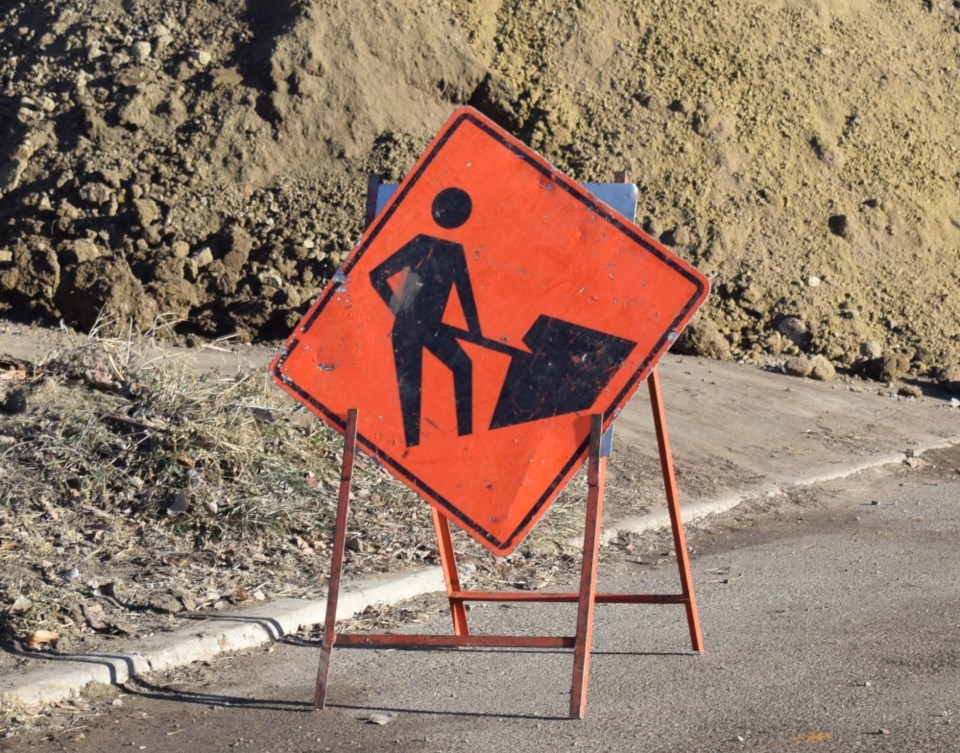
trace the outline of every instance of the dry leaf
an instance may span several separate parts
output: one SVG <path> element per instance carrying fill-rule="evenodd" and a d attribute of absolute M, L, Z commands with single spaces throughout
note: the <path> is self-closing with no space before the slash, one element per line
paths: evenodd
<path fill-rule="evenodd" d="M 81 608 L 85 620 L 90 628 L 94 630 L 105 630 L 108 626 L 104 618 L 104 611 L 102 606 L 98 604 L 88 605 L 82 603 Z"/>
<path fill-rule="evenodd" d="M 40 497 L 40 502 L 43 507 L 45 512 L 51 519 L 55 521 L 59 519 L 60 515 L 58 511 L 47 496 L 44 495 Z"/>
<path fill-rule="evenodd" d="M 10 365 L 9 369 L 0 372 L 0 381 L 5 381 L 14 382 L 25 381 L 29 376 L 25 362 L 12 363 L 5 359 L 3 365 Z"/>
<path fill-rule="evenodd" d="M 15 388 L 6 393 L 5 397 L 0 402 L 0 412 L 12 415 L 24 413 L 27 409 L 27 391 L 23 388 Z"/>
<path fill-rule="evenodd" d="M 173 500 L 167 508 L 166 512 L 169 517 L 174 517 L 187 511 L 189 504 L 189 499 L 187 494 L 183 492 L 178 492 L 175 495 Z"/>
<path fill-rule="evenodd" d="M 59 636 L 56 632 L 42 629 L 28 635 L 25 640 L 26 644 L 31 647 L 39 647 L 45 644 L 57 641 Z"/>
<path fill-rule="evenodd" d="M 346 549 L 352 552 L 361 553 L 369 552 L 369 547 L 360 537 L 355 536 L 346 540 L 345 545 Z"/>
<path fill-rule="evenodd" d="M 257 407 L 251 407 L 250 411 L 256 421 L 262 424 L 270 425 L 275 424 L 277 420 L 273 412 L 269 409 Z"/>
<path fill-rule="evenodd" d="M 98 364 L 94 369 L 86 371 L 84 375 L 89 385 L 95 389 L 108 392 L 114 392 L 119 391 L 121 385 L 116 380 L 113 373 L 107 367 L 102 364 Z"/>
<path fill-rule="evenodd" d="M 832 740 L 832 733 L 820 731 L 812 733 L 798 735 L 788 738 L 783 741 L 789 744 L 805 744 L 825 742 Z"/>

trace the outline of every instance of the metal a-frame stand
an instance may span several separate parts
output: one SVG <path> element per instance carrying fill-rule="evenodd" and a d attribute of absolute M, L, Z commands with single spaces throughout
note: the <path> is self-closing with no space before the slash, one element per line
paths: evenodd
<path fill-rule="evenodd" d="M 606 467 L 612 437 L 602 433 L 602 415 L 592 415 L 588 463 L 588 492 L 580 588 L 575 592 L 464 591 L 461 586 L 449 524 L 446 518 L 433 508 L 433 519 L 454 631 L 451 635 L 335 634 L 335 624 L 346 537 L 346 528 L 356 444 L 358 411 L 354 408 L 347 414 L 342 465 L 332 553 L 330 582 L 314 702 L 317 711 L 325 707 L 331 657 L 334 645 L 393 648 L 448 648 L 471 647 L 574 649 L 569 718 L 581 718 L 585 715 L 595 604 L 684 604 L 693 652 L 702 653 L 703 643 L 679 503 L 679 498 L 667 430 L 658 369 L 654 367 L 647 380 L 681 584 L 679 594 L 604 593 L 596 590 Z M 577 603 L 576 633 L 572 636 L 471 635 L 468 628 L 465 604 L 471 601 Z M 367 212 L 368 224 L 376 210 L 378 181 L 372 179 Z"/>

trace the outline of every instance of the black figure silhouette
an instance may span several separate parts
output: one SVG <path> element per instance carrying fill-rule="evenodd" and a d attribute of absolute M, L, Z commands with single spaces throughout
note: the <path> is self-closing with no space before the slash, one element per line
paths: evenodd
<path fill-rule="evenodd" d="M 458 435 L 472 434 L 473 364 L 457 338 L 469 334 L 481 339 L 478 315 L 463 248 L 461 244 L 428 235 L 418 235 L 394 253 L 369 274 L 373 287 L 396 317 L 391 334 L 406 444 L 410 447 L 420 444 L 423 351 L 428 350 L 453 373 Z M 472 200 L 463 189 L 451 187 L 440 191 L 434 199 L 431 210 L 433 219 L 441 228 L 453 229 L 465 224 L 472 211 Z M 442 322 L 451 293 L 455 288 L 468 328 L 468 333 Z M 396 291 L 390 284 L 390 279 L 403 271 L 407 273 Z"/>

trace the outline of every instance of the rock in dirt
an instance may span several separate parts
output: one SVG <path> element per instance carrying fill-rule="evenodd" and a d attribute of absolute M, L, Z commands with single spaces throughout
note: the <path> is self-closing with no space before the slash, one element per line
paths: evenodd
<path fill-rule="evenodd" d="M 92 241 L 84 239 L 78 239 L 65 244 L 59 258 L 61 265 L 76 265 L 91 261 L 98 258 L 103 255 L 103 251 Z"/>
<path fill-rule="evenodd" d="M 223 263 L 225 268 L 232 277 L 239 278 L 249 259 L 250 254 L 254 247 L 254 240 L 249 233 L 238 225 L 234 225 L 226 232 L 223 240 L 224 250 Z"/>
<path fill-rule="evenodd" d="M 142 227 L 148 227 L 158 221 L 161 217 L 161 211 L 159 205 L 153 200 L 146 197 L 141 199 L 135 199 L 133 203 L 137 221 Z"/>
<path fill-rule="evenodd" d="M 776 330 L 799 348 L 804 349 L 809 346 L 811 339 L 811 335 L 808 326 L 804 320 L 795 316 L 786 316 L 777 325 Z"/>
<path fill-rule="evenodd" d="M 92 182 L 85 185 L 80 189 L 79 194 L 85 203 L 97 206 L 107 203 L 113 196 L 113 192 L 110 187 L 100 182 Z"/>
<path fill-rule="evenodd" d="M 812 367 L 809 377 L 818 381 L 832 381 L 836 375 L 836 370 L 831 361 L 822 354 L 818 354 L 812 358 Z"/>
<path fill-rule="evenodd" d="M 802 355 L 798 355 L 787 359 L 783 365 L 783 372 L 788 375 L 802 378 L 811 375 L 813 368 L 813 363 L 811 359 Z"/>
<path fill-rule="evenodd" d="M 830 381 L 834 379 L 836 372 L 834 366 L 825 356 L 819 354 L 812 357 L 801 355 L 794 356 L 786 360 L 783 365 L 783 372 L 788 375 L 798 377 L 807 377 L 819 381 Z"/>
<path fill-rule="evenodd" d="M 133 44 L 130 51 L 131 57 L 138 62 L 144 62 L 152 53 L 152 47 L 150 42 L 141 40 Z"/>
<path fill-rule="evenodd" d="M 212 60 L 212 56 L 208 51 L 201 49 L 191 51 L 191 58 L 197 66 L 202 68 L 208 66 Z"/>
<path fill-rule="evenodd" d="M 144 128 L 151 123 L 157 109 L 164 98 L 163 90 L 158 85 L 143 85 L 139 86 L 129 100 L 118 109 L 117 118 L 120 123 L 134 129 Z"/>
<path fill-rule="evenodd" d="M 124 321 L 151 322 L 159 313 L 155 302 L 146 292 L 124 259 L 101 257 L 78 265 L 66 272 L 55 296 L 61 311 L 83 329 L 88 330 L 95 325 L 102 311 L 109 311 Z"/>
<path fill-rule="evenodd" d="M 27 165 L 26 161 L 22 159 L 10 159 L 0 165 L 0 196 L 8 192 L 14 191 L 19 185 L 21 177 Z"/>
<path fill-rule="evenodd" d="M 713 322 L 705 319 L 694 319 L 676 341 L 672 349 L 676 353 L 701 356 L 721 360 L 730 360 L 732 356 L 729 343 L 723 336 Z"/>
<path fill-rule="evenodd" d="M 876 381 L 887 383 L 895 381 L 908 373 L 910 369 L 910 360 L 904 353 L 891 353 L 880 357 L 871 359 L 863 363 L 859 369 L 863 375 Z"/>

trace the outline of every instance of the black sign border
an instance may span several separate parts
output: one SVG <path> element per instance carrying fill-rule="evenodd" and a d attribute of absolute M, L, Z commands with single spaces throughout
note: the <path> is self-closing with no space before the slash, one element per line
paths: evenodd
<path fill-rule="evenodd" d="M 376 219 L 358 249 L 338 272 L 338 277 L 349 277 L 351 271 L 403 201 L 405 197 L 459 127 L 466 123 L 474 125 L 609 223 L 694 285 L 695 293 L 644 358 L 639 367 L 603 412 L 605 430 L 636 388 L 655 355 L 670 341 L 676 337 L 679 325 L 705 293 L 705 286 L 702 280 L 654 245 L 632 225 L 626 224 L 584 189 L 547 165 L 470 111 L 464 111 L 457 117 L 424 157 L 414 173 L 402 185 L 385 210 Z M 376 460 L 390 467 L 416 490 L 438 504 L 463 526 L 475 532 L 498 550 L 510 550 L 516 538 L 557 492 L 564 477 L 585 460 L 589 444 L 589 437 L 581 444 L 514 530 L 502 541 L 461 512 L 451 502 L 364 435 L 358 432 L 357 441 Z M 346 429 L 346 420 L 322 404 L 282 371 L 285 362 L 298 346 L 300 338 L 292 338 L 285 350 L 276 361 L 273 373 L 277 380 L 299 396 L 343 433 Z M 338 285 L 334 282 L 328 286 L 319 303 L 299 328 L 301 335 L 307 333 L 336 292 Z"/>

